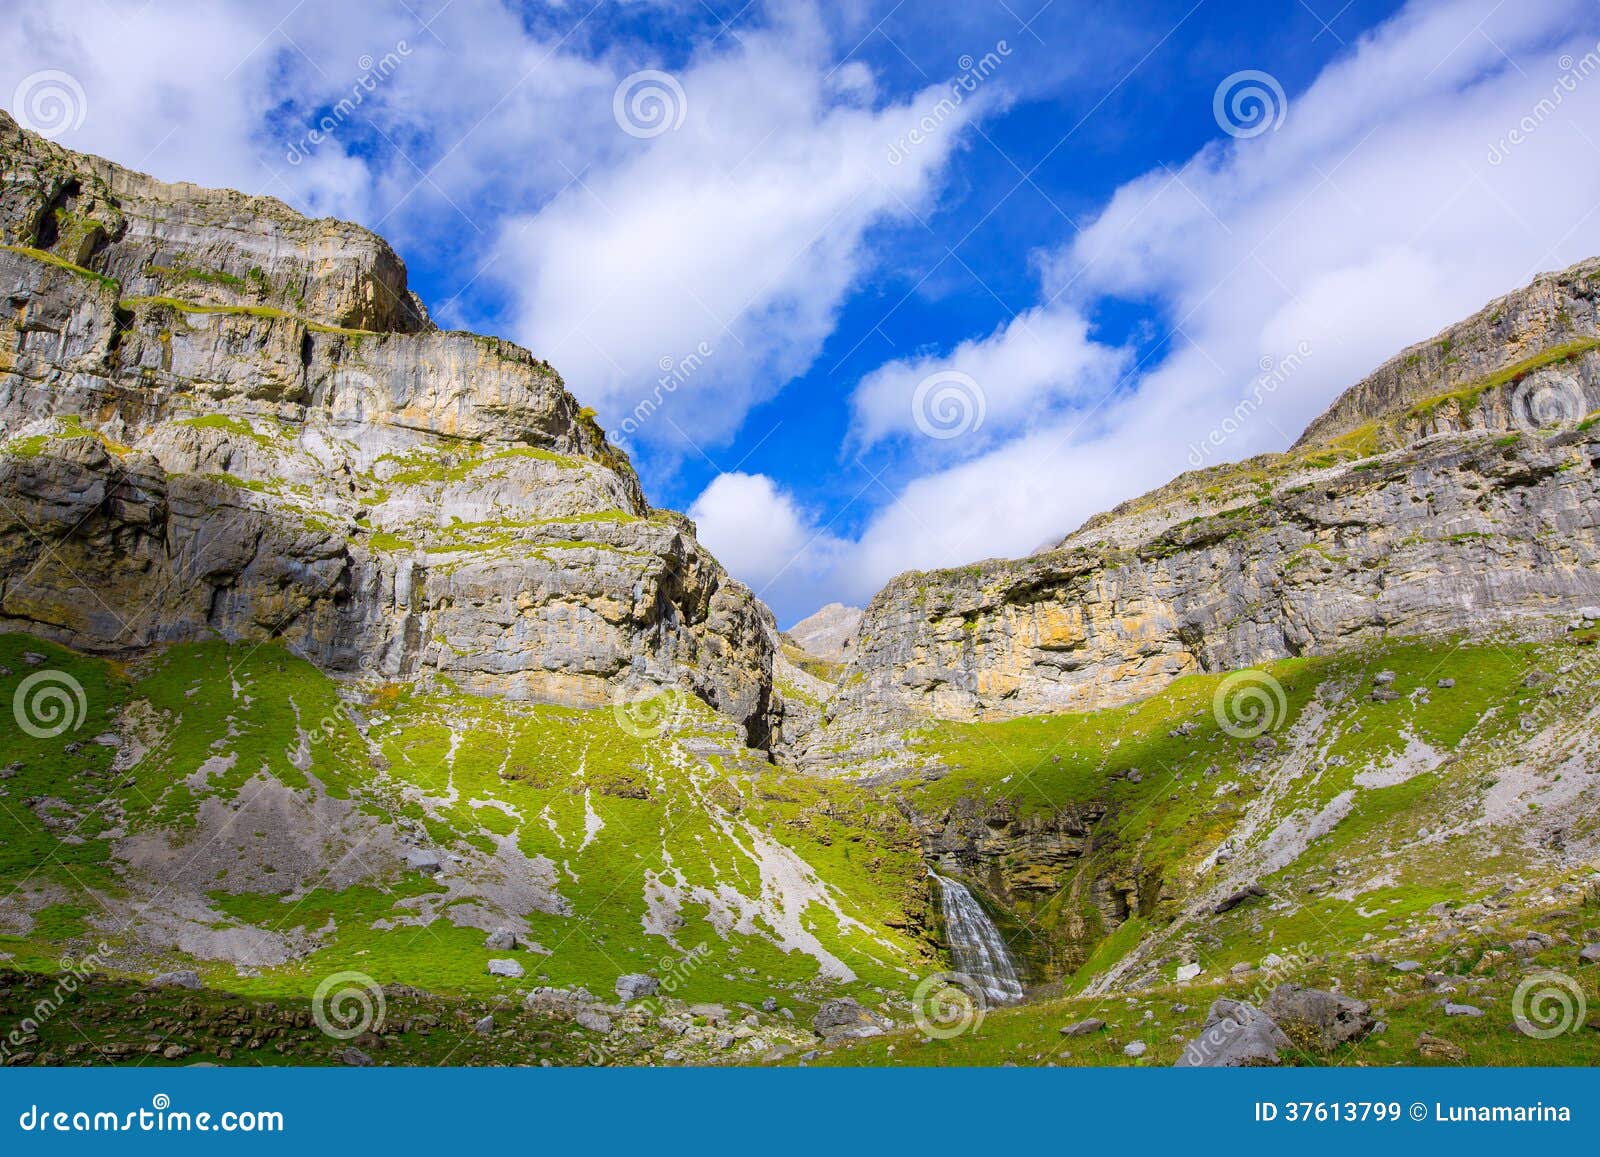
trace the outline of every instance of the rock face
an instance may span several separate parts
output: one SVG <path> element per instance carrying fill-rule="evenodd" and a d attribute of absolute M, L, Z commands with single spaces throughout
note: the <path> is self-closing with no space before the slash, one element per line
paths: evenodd
<path fill-rule="evenodd" d="M 1113 706 L 1152 694 L 1185 673 L 1232 670 L 1297 654 L 1330 652 L 1381 637 L 1458 631 L 1477 634 L 1509 625 L 1529 630 L 1595 602 L 1600 586 L 1600 432 L 1584 421 L 1600 404 L 1600 350 L 1595 307 L 1600 261 L 1589 261 L 1503 300 L 1419 352 L 1411 350 L 1342 397 L 1291 452 L 1191 474 L 1087 523 L 1053 548 L 1027 558 L 897 577 L 871 601 L 861 622 L 854 654 L 821 726 L 797 744 L 805 763 L 820 769 L 859 767 L 865 750 L 875 769 L 894 766 L 897 752 L 881 739 L 848 741 L 923 717 L 982 719 Z"/>
<path fill-rule="evenodd" d="M 937 815 L 915 818 L 925 860 L 982 892 L 1001 919 L 1015 917 L 1016 925 L 1005 929 L 1008 944 L 1032 974 L 1054 976 L 1081 966 L 1101 934 L 1153 905 L 1156 895 L 1142 894 L 1140 882 L 1108 871 L 1088 858 L 1096 848 L 1096 826 L 1106 813 L 1102 805 L 1065 806 L 1044 814 L 1020 815 L 1014 800 L 1000 799 L 984 805 L 967 797 Z M 1090 928 L 1079 910 L 1056 902 L 1065 891 L 1083 891 L 1099 914 L 1099 924 Z M 936 934 L 942 935 L 936 904 L 932 904 Z"/>
<path fill-rule="evenodd" d="M 844 662 L 850 653 L 863 613 L 861 608 L 831 603 L 796 624 L 785 633 L 793 643 L 808 654 L 833 662 Z"/>
<path fill-rule="evenodd" d="M 407 286 L 404 266 L 383 240 L 349 223 L 306 220 L 276 201 L 158 181 L 44 142 L 0 113 L 0 437 L 0 619 L 82 650 L 117 653 L 206 636 L 246 642 L 278 637 L 323 667 L 393 679 L 448 678 L 465 690 L 593 707 L 652 686 L 680 686 L 742 722 L 752 743 L 772 741 L 782 710 L 770 680 L 774 628 L 767 610 L 700 547 L 688 519 L 648 507 L 633 470 L 547 364 L 505 341 L 437 330 Z"/>

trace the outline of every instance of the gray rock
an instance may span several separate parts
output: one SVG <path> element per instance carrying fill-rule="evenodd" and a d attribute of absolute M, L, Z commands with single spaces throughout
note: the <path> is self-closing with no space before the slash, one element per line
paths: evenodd
<path fill-rule="evenodd" d="M 172 988 L 199 989 L 203 987 L 202 982 L 194 970 L 178 970 L 157 975 L 149 983 L 149 987 L 156 988 Z"/>
<path fill-rule="evenodd" d="M 1381 686 L 1391 685 L 1395 682 L 1396 674 L 1393 670 L 1381 670 L 1373 678 L 1374 685 Z"/>
<path fill-rule="evenodd" d="M 488 936 L 485 941 L 485 947 L 490 950 L 497 951 L 509 951 L 518 947 L 516 935 L 511 931 L 503 928 L 495 931 Z"/>
<path fill-rule="evenodd" d="M 761 1003 L 762 1010 L 770 1013 L 776 1011 L 779 1006 L 775 997 L 769 996 L 763 999 Z"/>
<path fill-rule="evenodd" d="M 586 1008 L 579 1011 L 574 1017 L 574 1022 L 586 1030 L 606 1035 L 612 1031 L 613 1023 L 611 1017 L 594 1009 Z"/>
<path fill-rule="evenodd" d="M 1101 1031 L 1106 1027 L 1106 1022 L 1102 1019 L 1090 1017 L 1066 1026 L 1060 1029 L 1061 1035 L 1072 1037 L 1088 1036 Z"/>
<path fill-rule="evenodd" d="M 1279 1027 L 1261 1011 L 1246 1003 L 1220 998 L 1212 1004 L 1199 1037 L 1190 1043 L 1175 1063 L 1175 1067 L 1247 1067 L 1276 1065 L 1280 1063 L 1280 1050 L 1292 1048 L 1292 1043 Z"/>
<path fill-rule="evenodd" d="M 1456 679 L 1445 677 L 1437 680 L 1436 687 L 1443 689 L 1448 689 L 1453 688 L 1456 684 Z"/>
<path fill-rule="evenodd" d="M 525 974 L 522 964 L 514 959 L 496 958 L 488 961 L 488 971 L 490 975 L 518 979 L 522 978 Z"/>
<path fill-rule="evenodd" d="M 1147 1051 L 1147 1045 L 1141 1041 L 1134 1041 L 1125 1045 L 1122 1050 L 1123 1054 L 1131 1058 L 1135 1058 L 1142 1057 Z"/>
<path fill-rule="evenodd" d="M 1600 963 L 1600 943 L 1588 944 L 1580 950 L 1578 954 L 1579 960 L 1586 963 Z"/>
<path fill-rule="evenodd" d="M 1394 971 L 1405 973 L 1415 972 L 1423 968 L 1422 963 L 1414 960 L 1397 961 L 1391 966 Z"/>
<path fill-rule="evenodd" d="M 852 998 L 836 998 L 823 1003 L 813 1018 L 812 1027 L 817 1034 L 830 1042 L 850 1038 L 859 1038 L 880 1035 L 884 1030 L 879 1020 Z"/>
<path fill-rule="evenodd" d="M 493 1032 L 495 1027 L 495 1023 L 493 1015 L 487 1015 L 474 1023 L 473 1030 L 481 1035 L 487 1035 Z"/>
<path fill-rule="evenodd" d="M 1472 1005 L 1446 1001 L 1442 1006 L 1445 1016 L 1481 1017 L 1485 1014 L 1482 1009 Z"/>
<path fill-rule="evenodd" d="M 1272 991 L 1262 1010 L 1290 1039 L 1303 1046 L 1329 1051 L 1343 1044 L 1360 1039 L 1370 1032 L 1375 1022 L 1368 1003 L 1335 993 L 1283 983 Z"/>
<path fill-rule="evenodd" d="M 412 849 L 406 853 L 407 867 L 428 874 L 437 874 L 443 870 L 443 862 L 440 853 L 433 849 Z"/>
<path fill-rule="evenodd" d="M 615 981 L 615 990 L 618 998 L 625 1002 L 630 1002 L 659 993 L 659 981 L 654 977 L 644 974 L 625 974 Z"/>
<path fill-rule="evenodd" d="M 371 1056 L 361 1050 L 354 1047 L 346 1047 L 341 1054 L 341 1060 L 344 1065 L 358 1067 L 367 1067 L 373 1065 L 373 1060 Z"/>

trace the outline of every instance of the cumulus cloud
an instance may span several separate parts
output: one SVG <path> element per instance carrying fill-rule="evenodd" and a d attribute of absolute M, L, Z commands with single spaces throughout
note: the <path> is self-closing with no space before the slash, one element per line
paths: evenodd
<path fill-rule="evenodd" d="M 934 440 L 969 452 L 977 440 L 963 435 L 1000 434 L 1048 413 L 1057 405 L 1102 395 L 1126 360 L 1124 354 L 1090 340 L 1088 321 L 1073 308 L 1029 309 L 990 335 L 962 342 L 950 354 L 897 360 L 878 368 L 861 381 L 852 396 L 853 434 L 866 448 L 894 434 L 918 435 L 934 431 Z M 939 412 L 940 388 L 929 380 L 938 377 L 948 384 L 949 413 Z M 950 433 L 961 423 L 967 425 L 959 439 Z"/>
<path fill-rule="evenodd" d="M 1464 0 L 1413 5 L 1363 39 L 1291 101 L 1280 129 L 1252 139 L 1219 139 L 1181 165 L 1156 169 L 1119 189 L 1096 220 L 1046 264 L 1039 315 L 1065 319 L 1052 329 L 1030 322 L 1025 356 L 1012 348 L 1012 328 L 962 343 L 945 356 L 889 365 L 864 380 L 856 398 L 858 428 L 870 439 L 904 427 L 906 384 L 915 375 L 979 367 L 988 376 L 993 409 L 1015 415 L 1048 401 L 1054 409 L 1011 440 L 911 480 L 836 558 L 824 596 L 861 599 L 896 572 L 1023 552 L 1064 535 L 1086 517 L 1188 469 L 1284 447 L 1339 393 L 1385 359 L 1545 270 L 1600 253 L 1600 24 L 1591 5 L 1569 2 L 1514 6 Z M 1172 339 L 1169 350 L 1091 400 L 1040 367 L 1095 365 L 1077 318 L 1110 298 L 1152 303 Z M 1235 417 L 1246 398 L 1261 402 L 1243 421 Z M 1008 373 L 988 369 L 1009 355 Z"/>
<path fill-rule="evenodd" d="M 813 608 L 817 580 L 836 565 L 836 553 L 843 544 L 768 477 L 760 474 L 724 473 L 713 480 L 691 506 L 688 514 L 696 522 L 699 538 L 727 568 L 773 605 L 786 622 Z"/>
<path fill-rule="evenodd" d="M 874 105 L 871 73 L 858 63 L 831 71 L 825 40 L 803 18 L 776 31 L 751 33 L 719 46 L 655 87 L 661 113 L 677 126 L 636 136 L 609 125 L 619 156 L 609 165 L 576 174 L 560 194 L 534 214 L 508 219 L 500 236 L 498 269 L 517 294 L 512 326 L 523 340 L 561 368 L 569 384 L 615 426 L 626 420 L 669 367 L 704 344 L 714 351 L 674 395 L 665 417 L 633 422 L 635 440 L 676 442 L 690 430 L 697 442 L 712 446 L 735 433 L 748 409 L 808 367 L 834 327 L 840 304 L 870 261 L 866 232 L 879 223 L 905 218 L 926 202 L 981 98 L 951 99 L 947 86 L 935 85 L 905 101 Z"/>

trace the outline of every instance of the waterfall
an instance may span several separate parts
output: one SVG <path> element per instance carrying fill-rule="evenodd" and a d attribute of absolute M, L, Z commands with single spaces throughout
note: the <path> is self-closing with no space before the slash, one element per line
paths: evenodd
<path fill-rule="evenodd" d="M 952 957 L 956 970 L 970 976 L 982 989 L 985 997 L 992 1003 L 1013 1003 L 1022 1000 L 1023 989 L 1012 961 L 997 927 L 969 890 L 960 882 L 943 877 L 930 870 L 930 876 L 939 884 L 942 910 Z"/>

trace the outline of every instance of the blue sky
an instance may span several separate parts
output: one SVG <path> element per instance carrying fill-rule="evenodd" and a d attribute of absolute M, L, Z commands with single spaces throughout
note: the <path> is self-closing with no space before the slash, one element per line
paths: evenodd
<path fill-rule="evenodd" d="M 16 3 L 21 34 L 0 70 L 0 100 L 74 146 L 159 175 L 275 195 L 308 212 L 357 219 L 392 240 L 440 324 L 504 334 L 547 356 L 634 456 L 653 502 L 692 512 L 707 544 L 788 623 L 830 599 L 861 603 L 896 572 L 1026 552 L 1183 470 L 1285 447 L 1336 394 L 1389 355 L 1545 270 L 1600 251 L 1600 9 L 1585 0 L 1088 4 L 1059 0 L 785 3 L 685 0 L 510 5 L 494 0 L 408 0 L 359 6 L 212 0 L 178 20 L 150 4 Z"/>

